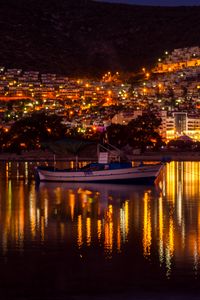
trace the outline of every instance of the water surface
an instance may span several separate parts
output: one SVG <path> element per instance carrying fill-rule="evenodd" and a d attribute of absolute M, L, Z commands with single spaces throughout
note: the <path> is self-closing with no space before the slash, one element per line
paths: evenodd
<path fill-rule="evenodd" d="M 44 183 L 36 184 L 33 177 L 34 169 L 34 163 L 1 163 L 0 186 L 0 289 L 1 299 L 88 299 L 88 297 L 100 299 L 144 299 L 180 297 L 180 299 L 197 298 L 200 293 L 200 162 L 172 162 L 166 166 L 160 177 L 154 186 L 150 186 L 98 184 Z"/>

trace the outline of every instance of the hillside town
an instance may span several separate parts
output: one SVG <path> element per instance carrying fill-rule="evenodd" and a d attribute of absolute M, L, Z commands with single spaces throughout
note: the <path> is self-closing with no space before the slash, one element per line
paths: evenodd
<path fill-rule="evenodd" d="M 0 124 L 3 131 L 9 131 L 10 128 L 16 121 L 37 111 L 45 112 L 46 115 L 57 115 L 62 119 L 62 123 L 69 128 L 74 128 L 83 133 L 87 131 L 92 133 L 105 131 L 112 124 L 117 124 L 126 125 L 132 120 L 149 112 L 153 113 L 158 117 L 162 119 L 158 131 L 164 142 L 167 143 L 171 140 L 184 136 L 194 141 L 200 141 L 200 47 L 189 47 L 191 48 L 175 49 L 171 52 L 166 51 L 158 60 L 154 68 L 150 71 L 144 66 L 140 72 L 136 74 L 132 74 L 128 80 L 124 80 L 119 72 L 112 73 L 108 71 L 101 79 L 72 78 L 58 75 L 59 74 L 41 74 L 37 71 L 25 71 L 21 69 L 9 69 L 4 67 L 0 67 Z"/>

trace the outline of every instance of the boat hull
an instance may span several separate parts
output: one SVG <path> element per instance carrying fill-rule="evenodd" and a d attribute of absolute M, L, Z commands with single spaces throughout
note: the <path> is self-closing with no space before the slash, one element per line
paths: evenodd
<path fill-rule="evenodd" d="M 83 182 L 106 183 L 124 183 L 129 184 L 127 183 L 144 184 L 152 184 L 158 176 L 162 167 L 161 163 L 156 165 L 148 165 L 139 167 L 135 167 L 122 169 L 109 170 L 93 171 L 73 171 L 51 170 L 45 169 L 38 167 L 37 170 L 39 177 L 40 181 L 46 181 L 69 182 Z"/>

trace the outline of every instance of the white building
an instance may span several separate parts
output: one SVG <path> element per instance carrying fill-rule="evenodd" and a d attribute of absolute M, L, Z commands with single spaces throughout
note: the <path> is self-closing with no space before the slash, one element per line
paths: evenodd
<path fill-rule="evenodd" d="M 188 136 L 194 140 L 200 140 L 200 116 L 194 115 L 189 115 L 185 112 L 175 112 L 170 116 L 165 117 L 161 116 L 162 120 L 161 132 L 160 133 L 162 137 L 168 141 L 179 137 L 183 135 L 187 135 Z"/>

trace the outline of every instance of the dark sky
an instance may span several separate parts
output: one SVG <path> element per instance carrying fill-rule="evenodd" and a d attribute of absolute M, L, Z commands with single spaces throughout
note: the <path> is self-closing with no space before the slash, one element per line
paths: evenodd
<path fill-rule="evenodd" d="M 173 6 L 190 5 L 200 5 L 200 0 L 100 0 L 104 2 L 122 3 L 134 4 L 149 5 L 169 6 Z"/>

